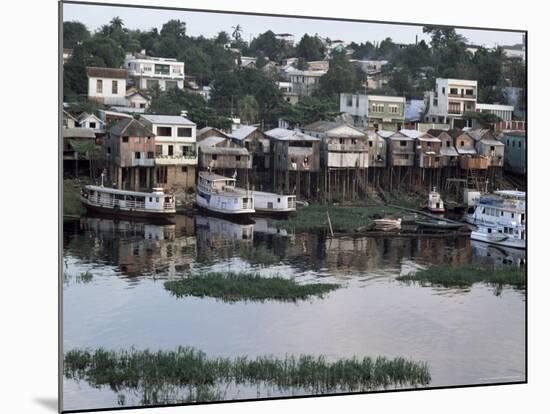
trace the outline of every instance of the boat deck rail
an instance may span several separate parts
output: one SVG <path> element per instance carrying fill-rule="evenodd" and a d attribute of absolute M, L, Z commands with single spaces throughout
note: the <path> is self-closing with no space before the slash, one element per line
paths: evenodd
<path fill-rule="evenodd" d="M 94 197 L 89 197 L 88 201 L 98 206 L 109 207 L 113 208 L 118 207 L 122 209 L 137 209 L 155 211 L 174 211 L 176 206 L 174 202 L 164 202 L 162 208 L 147 208 L 144 201 L 111 199 L 109 200 L 98 200 Z"/>

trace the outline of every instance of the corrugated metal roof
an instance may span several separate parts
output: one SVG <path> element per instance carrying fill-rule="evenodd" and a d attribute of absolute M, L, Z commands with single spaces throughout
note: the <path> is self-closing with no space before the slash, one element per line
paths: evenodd
<path fill-rule="evenodd" d="M 325 133 L 329 136 L 334 137 L 343 136 L 364 137 L 365 133 L 350 125 L 344 122 L 326 121 L 319 120 L 302 128 L 305 131 L 312 131 L 321 133 Z M 337 129 L 342 127 L 346 128 L 350 131 L 346 133 L 338 133 L 332 132 Z"/>
<path fill-rule="evenodd" d="M 86 72 L 89 77 L 106 78 L 123 79 L 128 79 L 128 74 L 126 69 L 113 68 L 101 67 L 86 67 Z"/>
<path fill-rule="evenodd" d="M 466 148 L 456 147 L 456 149 L 460 156 L 461 155 L 476 155 L 477 153 L 477 151 L 473 148 Z"/>
<path fill-rule="evenodd" d="M 273 139 L 284 141 L 319 141 L 319 139 L 303 133 L 299 131 L 295 130 L 289 130 L 281 128 L 275 128 L 264 133 L 268 136 Z"/>
<path fill-rule="evenodd" d="M 480 142 L 483 144 L 494 146 L 503 146 L 505 145 L 501 142 L 497 140 L 491 139 L 482 139 Z"/>
<path fill-rule="evenodd" d="M 140 116 L 153 124 L 160 124 L 183 125 L 188 125 L 192 126 L 196 125 L 195 123 L 186 118 L 182 116 L 166 115 L 161 115 L 146 114 Z"/>
<path fill-rule="evenodd" d="M 201 152 L 205 154 L 210 154 L 231 155 L 249 155 L 248 149 L 244 148 L 218 147 L 213 146 L 211 147 L 201 147 Z"/>
<path fill-rule="evenodd" d="M 377 134 L 383 138 L 388 138 L 396 133 L 395 131 L 380 130 L 376 132 L 378 133 Z"/>
<path fill-rule="evenodd" d="M 220 143 L 227 140 L 225 139 L 227 138 L 212 136 L 206 138 L 199 142 L 198 143 L 199 147 L 204 148 L 215 146 Z"/>
<path fill-rule="evenodd" d="M 76 127 L 78 128 L 64 128 L 63 131 L 63 137 L 66 138 L 95 138 L 95 134 L 93 130 L 88 128 L 80 128 Z"/>
<path fill-rule="evenodd" d="M 147 137 L 154 137 L 155 135 L 151 130 L 138 120 L 133 118 L 128 118 L 117 122 L 114 126 L 109 129 L 109 133 L 118 136 Z"/>
<path fill-rule="evenodd" d="M 440 150 L 441 155 L 446 156 L 457 156 L 459 155 L 455 147 L 453 146 L 449 147 L 442 147 Z"/>
<path fill-rule="evenodd" d="M 242 140 L 246 138 L 251 134 L 257 130 L 258 128 L 254 126 L 244 125 L 231 132 L 230 137 L 238 140 Z"/>

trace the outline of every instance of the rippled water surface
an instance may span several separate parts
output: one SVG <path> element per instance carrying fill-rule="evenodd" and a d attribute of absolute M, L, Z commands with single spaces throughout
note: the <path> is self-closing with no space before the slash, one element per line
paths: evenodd
<path fill-rule="evenodd" d="M 275 228 L 269 220 L 258 218 L 254 224 L 238 224 L 216 218 L 179 216 L 175 224 L 155 225 L 89 217 L 64 223 L 64 350 L 84 348 L 172 350 L 181 345 L 195 347 L 214 357 L 302 354 L 325 355 L 329 361 L 347 357 L 403 357 L 428 362 L 432 378 L 430 386 L 441 386 L 520 381 L 525 375 L 525 297 L 523 292 L 509 288 L 498 291 L 481 283 L 467 289 L 439 288 L 405 284 L 395 280 L 396 276 L 438 264 L 460 265 L 475 262 L 516 264 L 525 261 L 525 254 L 471 243 L 469 238 L 344 237 L 331 239 L 320 233 L 291 234 Z M 343 287 L 324 296 L 294 303 L 272 301 L 227 303 L 211 298 L 177 298 L 164 289 L 163 282 L 191 272 L 205 272 L 210 270 L 254 271 L 266 276 L 277 275 L 305 283 L 317 280 L 340 283 Z M 122 396 L 108 387 L 94 388 L 85 382 L 64 379 L 64 410 L 117 406 Z M 225 399 L 248 398 L 300 394 L 300 390 L 282 390 L 229 386 L 223 390 Z M 128 394 L 124 399 L 126 405 L 139 404 L 140 396 Z"/>

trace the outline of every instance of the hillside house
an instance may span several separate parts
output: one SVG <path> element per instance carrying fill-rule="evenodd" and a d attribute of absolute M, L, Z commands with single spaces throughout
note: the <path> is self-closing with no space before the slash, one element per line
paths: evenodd
<path fill-rule="evenodd" d="M 504 144 L 496 139 L 492 131 L 484 129 L 479 129 L 477 130 L 472 130 L 467 132 L 475 141 L 475 145 L 478 155 L 488 158 L 488 167 L 503 167 L 504 163 Z"/>
<path fill-rule="evenodd" d="M 389 165 L 392 167 L 413 167 L 415 164 L 415 138 L 412 138 L 404 134 L 400 131 L 389 134 L 379 130 L 380 137 L 386 135 L 388 150 Z"/>
<path fill-rule="evenodd" d="M 155 152 L 154 156 L 155 166 L 155 181 L 158 185 L 176 193 L 195 188 L 195 178 L 198 161 L 196 142 L 196 124 L 183 116 L 155 115 L 146 114 L 140 116 L 140 120 L 155 133 Z"/>
<path fill-rule="evenodd" d="M 185 64 L 172 58 L 165 58 L 146 56 L 143 50 L 142 53 L 137 53 L 134 55 L 127 55 L 124 61 L 124 68 L 128 71 L 128 75 L 132 78 L 135 86 L 139 89 L 150 89 L 158 87 L 163 91 L 175 88 L 183 89 L 185 79 L 184 68 Z"/>
<path fill-rule="evenodd" d="M 152 130 L 145 125 L 142 121 L 132 118 L 127 118 L 118 122 L 107 130 L 107 138 L 104 144 L 106 158 L 109 162 L 109 179 L 116 188 L 136 191 L 149 190 L 154 186 L 155 148 L 155 136 Z"/>
<path fill-rule="evenodd" d="M 126 90 L 128 73 L 125 69 L 96 67 L 87 67 L 86 72 L 88 80 L 88 99 L 93 100 L 108 105 L 126 105 Z"/>
<path fill-rule="evenodd" d="M 252 161 L 247 149 L 234 142 L 230 139 L 216 136 L 210 136 L 199 141 L 197 145 L 199 150 L 199 166 L 200 170 L 207 170 L 225 176 L 233 176 L 236 172 L 237 183 L 240 187 L 248 185 L 248 173 L 252 166 Z"/>
<path fill-rule="evenodd" d="M 458 163 L 458 157 L 459 155 L 455 147 L 453 138 L 447 131 L 439 129 L 431 129 L 427 131 L 427 133 L 437 138 L 441 141 L 441 147 L 440 151 L 441 159 L 441 167 L 455 167 Z"/>
<path fill-rule="evenodd" d="M 441 166 L 440 154 L 441 144 L 441 140 L 427 133 L 414 130 L 403 129 L 399 132 L 415 140 L 415 165 L 420 168 L 440 168 Z"/>

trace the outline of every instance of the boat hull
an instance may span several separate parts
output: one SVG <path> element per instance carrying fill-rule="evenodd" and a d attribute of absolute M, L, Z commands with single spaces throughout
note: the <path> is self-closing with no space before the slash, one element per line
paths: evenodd
<path fill-rule="evenodd" d="M 507 237 L 499 238 L 501 237 L 488 237 L 487 234 L 480 232 L 472 232 L 470 236 L 472 240 L 487 243 L 493 245 L 513 248 L 520 249 L 525 249 L 526 245 L 525 240 L 518 239 Z"/>
<path fill-rule="evenodd" d="M 118 217 L 133 218 L 143 218 L 156 219 L 160 220 L 173 218 L 176 214 L 176 212 L 159 212 L 145 211 L 135 210 L 117 209 L 106 207 L 93 205 L 82 201 L 83 205 L 84 205 L 88 212 Z"/>

